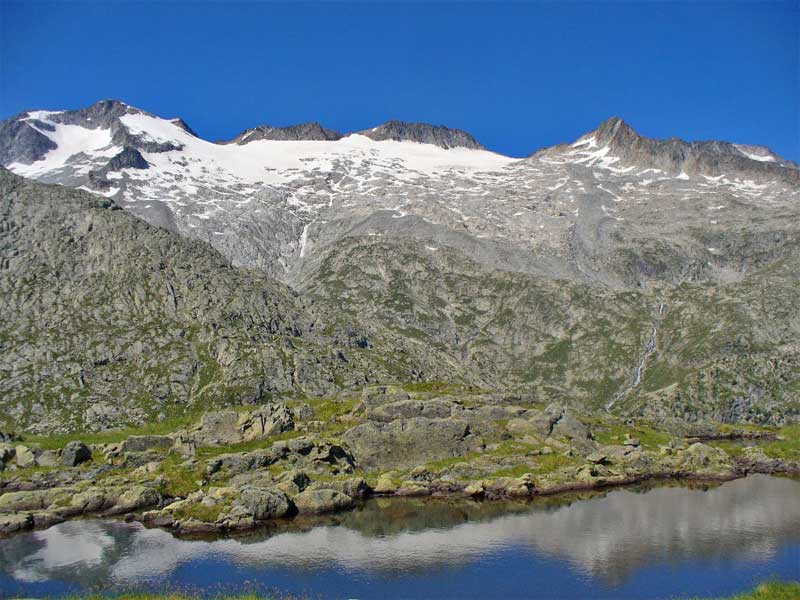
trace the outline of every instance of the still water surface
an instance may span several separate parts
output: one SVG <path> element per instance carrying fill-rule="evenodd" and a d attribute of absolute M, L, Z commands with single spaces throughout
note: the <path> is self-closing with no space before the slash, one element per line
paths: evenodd
<path fill-rule="evenodd" d="M 75 521 L 0 541 L 0 597 L 37 596 L 137 588 L 198 590 L 209 595 L 248 587 L 276 589 L 313 598 L 594 598 L 635 599 L 730 595 L 772 578 L 800 581 L 800 482 L 784 478 L 753 476 L 714 487 L 663 487 L 617 490 L 603 494 L 515 503 L 427 500 L 372 500 L 353 511 L 330 518 L 293 523 L 288 531 L 286 527 L 233 538 L 198 540 L 177 539 L 167 532 L 133 523 L 98 520 Z"/>

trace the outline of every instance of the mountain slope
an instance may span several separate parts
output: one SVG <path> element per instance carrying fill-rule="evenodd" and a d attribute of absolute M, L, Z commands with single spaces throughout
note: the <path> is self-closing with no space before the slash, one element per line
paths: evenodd
<path fill-rule="evenodd" d="M 556 400 L 586 409 L 669 418 L 780 423 L 800 415 L 797 296 L 800 237 L 799 166 L 761 147 L 727 143 L 648 139 L 614 117 L 572 143 L 551 147 L 519 160 L 487 152 L 463 131 L 393 121 L 372 130 L 343 136 L 314 124 L 249 130 L 228 144 L 200 140 L 181 119 L 165 120 L 119 102 L 105 101 L 79 111 L 25 113 L 0 125 L 1 158 L 12 170 L 29 178 L 90 190 L 94 196 L 26 182 L 5 172 L 2 289 L 9 320 L 1 332 L 3 362 L 0 389 L 13 422 L 46 429 L 67 413 L 66 429 L 99 421 L 92 406 L 103 406 L 106 423 L 145 418 L 198 404 L 238 402 L 277 394 L 348 394 L 366 384 L 445 381 L 543 401 Z"/>
<path fill-rule="evenodd" d="M 415 373 L 441 377 L 455 370 L 436 351 L 412 352 L 399 340 L 366 337 L 356 319 L 339 328 L 320 310 L 308 306 L 289 289 L 259 272 L 237 269 L 207 245 L 149 225 L 118 209 L 112 202 L 87 193 L 29 182 L 0 168 L 0 309 L 4 316 L 0 330 L 0 410 L 6 425 L 45 431 L 100 427 L 135 422 L 202 407 L 259 400 L 284 393 L 331 394 L 340 389 L 377 381 L 414 380 Z"/>

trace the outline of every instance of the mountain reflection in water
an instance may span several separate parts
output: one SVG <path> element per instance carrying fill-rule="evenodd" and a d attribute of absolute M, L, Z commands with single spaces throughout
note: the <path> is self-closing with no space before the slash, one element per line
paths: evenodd
<path fill-rule="evenodd" d="M 0 593 L 4 582 L 69 582 L 86 589 L 103 583 L 123 587 L 166 580 L 183 565 L 201 561 L 225 561 L 242 568 L 280 568 L 307 572 L 334 567 L 366 578 L 393 579 L 449 568 L 458 568 L 510 550 L 566 563 L 571 569 L 611 587 L 620 585 L 637 570 L 659 564 L 724 559 L 769 562 L 783 546 L 800 542 L 800 482 L 783 478 L 753 476 L 709 488 L 659 487 L 646 490 L 616 490 L 582 499 L 542 499 L 527 503 L 499 503 L 463 501 L 375 499 L 355 510 L 325 519 L 295 522 L 287 529 L 264 531 L 244 537 L 203 540 L 179 539 L 160 529 L 147 529 L 138 524 L 96 520 L 74 521 L 0 542 Z"/>

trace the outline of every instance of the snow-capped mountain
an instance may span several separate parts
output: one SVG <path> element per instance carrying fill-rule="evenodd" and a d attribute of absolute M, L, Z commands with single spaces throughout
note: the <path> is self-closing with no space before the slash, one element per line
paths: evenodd
<path fill-rule="evenodd" d="M 238 265 L 258 267 L 285 281 L 296 282 L 335 241 L 352 236 L 393 236 L 417 238 L 428 253 L 449 246 L 492 268 L 627 285 L 640 284 L 650 278 L 734 277 L 743 267 L 741 256 L 727 257 L 722 243 L 705 241 L 723 238 L 722 232 L 733 231 L 757 209 L 765 228 L 772 230 L 771 219 L 797 210 L 800 179 L 799 167 L 763 147 L 719 142 L 690 142 L 644 138 L 615 117 L 574 142 L 545 149 L 521 160 L 487 151 L 468 133 L 439 126 L 391 121 L 375 128 L 345 135 L 313 123 L 281 128 L 258 126 L 229 141 L 214 143 L 199 138 L 182 119 L 164 119 L 111 99 L 78 111 L 28 111 L 0 125 L 0 162 L 15 173 L 38 180 L 86 189 L 105 196 L 149 222 L 210 242 Z M 678 263 L 666 267 L 642 255 L 644 249 L 661 243 Z"/>

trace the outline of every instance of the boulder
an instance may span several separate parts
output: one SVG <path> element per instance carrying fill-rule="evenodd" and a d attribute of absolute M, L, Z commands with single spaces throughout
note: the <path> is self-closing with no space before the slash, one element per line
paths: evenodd
<path fill-rule="evenodd" d="M 191 430 L 181 434 L 183 439 L 193 441 L 198 445 L 226 445 L 259 439 L 294 429 L 294 419 L 291 411 L 285 404 L 277 403 L 263 405 L 248 413 L 241 414 L 233 410 L 225 410 L 206 413 L 202 416 L 199 424 Z"/>
<path fill-rule="evenodd" d="M 333 512 L 352 508 L 354 502 L 351 497 L 339 492 L 328 489 L 321 489 L 317 490 L 307 490 L 294 497 L 293 501 L 297 509 L 300 514 L 319 514 L 329 512 Z"/>
<path fill-rule="evenodd" d="M 599 464 L 603 464 L 608 462 L 609 458 L 608 453 L 598 450 L 591 453 L 586 457 L 587 461 L 591 463 Z"/>
<path fill-rule="evenodd" d="M 171 437 L 156 435 L 143 435 L 139 436 L 131 436 L 122 442 L 121 447 L 121 452 L 144 452 L 154 450 L 166 450 L 173 446 L 174 441 Z"/>
<path fill-rule="evenodd" d="M 483 449 L 483 442 L 479 437 L 472 435 L 468 423 L 458 419 L 437 419 L 416 418 L 397 420 L 387 424 L 368 422 L 357 426 L 345 432 L 343 438 L 351 450 L 357 465 L 361 468 L 410 468 L 431 461 L 460 456 Z"/>
<path fill-rule="evenodd" d="M 727 453 L 720 449 L 709 446 L 703 443 L 698 442 L 691 445 L 685 450 L 681 451 L 676 455 L 678 460 L 678 465 L 681 471 L 700 475 L 719 476 L 724 476 L 730 474 L 733 470 L 733 461 Z"/>
<path fill-rule="evenodd" d="M 36 458 L 33 452 L 29 447 L 22 445 L 18 445 L 15 449 L 15 461 L 18 467 L 22 468 L 31 467 L 36 465 Z"/>
<path fill-rule="evenodd" d="M 243 439 L 238 427 L 240 417 L 238 412 L 231 410 L 218 411 L 209 412 L 202 415 L 199 425 L 192 432 L 192 439 L 199 445 L 224 445 L 238 442 Z"/>
<path fill-rule="evenodd" d="M 57 450 L 44 450 L 36 458 L 37 465 L 44 467 L 58 467 L 61 463 L 61 452 Z"/>
<path fill-rule="evenodd" d="M 343 480 L 337 480 L 322 482 L 317 482 L 310 485 L 308 489 L 317 490 L 327 489 L 339 492 L 352 498 L 365 498 L 370 495 L 372 490 L 363 478 L 358 477 L 354 477 Z"/>
<path fill-rule="evenodd" d="M 87 461 L 92 459 L 92 451 L 82 442 L 78 441 L 68 442 L 61 454 L 62 464 L 68 467 L 74 467 Z"/>
<path fill-rule="evenodd" d="M 305 490 L 311 482 L 311 480 L 305 472 L 298 470 L 292 470 L 280 474 L 276 479 L 278 489 L 288 494 L 292 495 L 297 494 Z"/>
<path fill-rule="evenodd" d="M 385 494 L 392 494 L 397 491 L 398 487 L 392 474 L 390 473 L 382 473 L 379 478 L 374 489 L 374 493 Z"/>
<path fill-rule="evenodd" d="M 239 424 L 240 429 L 244 441 L 259 439 L 295 429 L 294 428 L 294 418 L 291 410 L 284 404 L 275 403 L 261 406 L 242 419 Z"/>
<path fill-rule="evenodd" d="M 551 435 L 554 437 L 563 437 L 575 440 L 586 440 L 591 438 L 591 434 L 589 428 L 569 413 L 564 412 L 554 424 Z"/>
<path fill-rule="evenodd" d="M 155 506 L 159 504 L 161 500 L 161 496 L 155 489 L 140 485 L 134 485 L 127 489 L 118 496 L 112 508 L 109 512 L 112 514 L 121 514 Z"/>
<path fill-rule="evenodd" d="M 483 496 L 485 492 L 486 488 L 485 483 L 480 481 L 468 483 L 464 489 L 465 495 L 476 497 Z"/>
<path fill-rule="evenodd" d="M 4 443 L 0 443 L 0 462 L 7 463 L 11 462 L 15 455 L 15 449 L 12 445 Z"/>
<path fill-rule="evenodd" d="M 245 508 L 252 515 L 255 520 L 263 520 L 282 517 L 287 515 L 291 509 L 291 504 L 286 494 L 278 490 L 263 488 L 252 486 L 245 486 L 239 490 L 239 497 L 237 504 Z"/>
<path fill-rule="evenodd" d="M 453 402 L 441 400 L 429 400 L 425 401 L 415 400 L 406 400 L 382 405 L 367 411 L 367 418 L 378 421 L 389 422 L 398 419 L 405 419 L 418 417 L 435 418 L 445 418 L 450 417 L 452 412 L 456 409 L 457 405 Z"/>
<path fill-rule="evenodd" d="M 34 521 L 33 516 L 29 513 L 10 513 L 8 514 L 0 514 L 0 534 L 4 534 L 6 535 L 20 531 L 23 531 L 34 527 Z"/>

